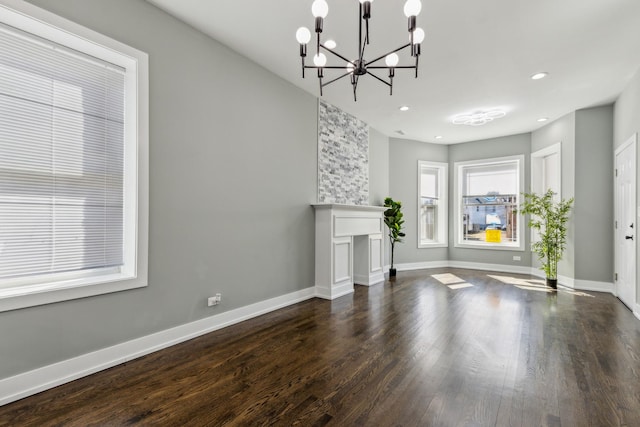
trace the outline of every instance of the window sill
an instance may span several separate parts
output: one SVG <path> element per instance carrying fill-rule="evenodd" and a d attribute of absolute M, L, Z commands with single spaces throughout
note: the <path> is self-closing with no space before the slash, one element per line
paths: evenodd
<path fill-rule="evenodd" d="M 436 242 L 432 243 L 419 243 L 418 246 L 419 249 L 438 248 L 444 248 L 448 247 L 448 243 Z"/>
<path fill-rule="evenodd" d="M 525 250 L 524 246 L 520 245 L 501 245 L 489 243 L 461 243 L 459 242 L 455 244 L 455 248 L 477 249 L 492 250 L 509 251 L 513 251 L 524 252 Z"/>
<path fill-rule="evenodd" d="M 89 277 L 64 281 L 24 286 L 9 287 L 0 289 L 0 312 L 8 311 L 52 303 L 115 292 L 147 286 L 146 277 L 137 277 L 121 273 L 117 273 L 98 277 Z"/>

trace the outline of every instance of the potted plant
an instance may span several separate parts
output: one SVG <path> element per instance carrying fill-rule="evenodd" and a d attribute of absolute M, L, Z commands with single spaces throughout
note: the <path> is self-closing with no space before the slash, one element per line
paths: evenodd
<path fill-rule="evenodd" d="M 545 273 L 547 285 L 553 288 L 557 288 L 557 271 L 558 261 L 561 259 L 566 246 L 566 238 L 567 230 L 566 226 L 574 199 L 564 200 L 555 203 L 554 198 L 555 193 L 549 189 L 543 196 L 533 193 L 525 193 L 523 203 L 519 210 L 522 215 L 530 214 L 528 226 L 538 232 L 539 239 L 531 243 L 531 249 L 536 253 Z"/>
<path fill-rule="evenodd" d="M 387 197 L 384 202 L 384 206 L 388 208 L 384 213 L 384 221 L 389 230 L 389 237 L 391 248 L 391 264 L 389 272 L 389 277 L 396 277 L 396 270 L 394 267 L 394 249 L 396 243 L 402 242 L 402 238 L 406 236 L 402 231 L 404 221 L 403 218 L 403 214 L 401 210 L 402 205 L 400 201 L 395 201 L 391 198 Z"/>

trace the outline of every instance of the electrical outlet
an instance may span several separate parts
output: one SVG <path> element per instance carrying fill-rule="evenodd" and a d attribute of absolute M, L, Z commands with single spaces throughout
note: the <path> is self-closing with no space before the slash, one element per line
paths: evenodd
<path fill-rule="evenodd" d="M 514 255 L 513 258 L 514 261 L 521 261 L 521 256 Z"/>
<path fill-rule="evenodd" d="M 208 306 L 213 306 L 218 305 L 221 301 L 221 294 L 219 293 L 218 292 L 215 296 L 211 297 L 208 298 Z"/>

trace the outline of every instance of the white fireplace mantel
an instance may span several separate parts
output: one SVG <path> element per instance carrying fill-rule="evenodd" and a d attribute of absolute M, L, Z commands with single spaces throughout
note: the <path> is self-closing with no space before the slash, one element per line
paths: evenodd
<path fill-rule="evenodd" d="M 315 214 L 315 291 L 317 296 L 326 299 L 333 299 L 354 292 L 354 283 L 369 286 L 384 281 L 383 262 L 384 253 L 383 236 L 383 213 L 386 207 L 336 204 L 314 204 Z"/>

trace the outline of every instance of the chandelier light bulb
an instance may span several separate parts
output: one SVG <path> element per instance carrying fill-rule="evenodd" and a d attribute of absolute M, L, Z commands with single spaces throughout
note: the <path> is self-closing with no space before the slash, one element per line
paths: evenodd
<path fill-rule="evenodd" d="M 351 63 L 347 63 L 346 70 L 349 73 L 353 73 L 355 68 L 355 67 L 354 63 L 349 62 Z"/>
<path fill-rule="evenodd" d="M 407 1 L 404 6 L 404 13 L 406 17 L 416 16 L 420 13 L 422 5 L 420 0 L 407 0 Z"/>
<path fill-rule="evenodd" d="M 395 53 L 391 53 L 385 57 L 385 62 L 388 67 L 394 67 L 398 64 L 399 60 L 399 58 L 397 54 Z"/>
<path fill-rule="evenodd" d="M 296 38 L 299 44 L 306 44 L 310 41 L 311 37 L 311 34 L 309 30 L 305 27 L 300 27 L 296 32 Z"/>
<path fill-rule="evenodd" d="M 416 28 L 413 32 L 413 44 L 421 44 L 425 37 L 425 35 L 424 31 L 420 28 Z"/>
<path fill-rule="evenodd" d="M 328 39 L 330 40 L 325 41 L 323 45 L 324 45 L 324 47 L 328 49 L 332 49 L 336 48 L 337 44 L 333 39 Z"/>
<path fill-rule="evenodd" d="M 313 61 L 316 67 L 324 67 L 326 64 L 327 60 L 326 56 L 322 53 L 321 53 L 314 55 Z"/>
<path fill-rule="evenodd" d="M 312 13 L 314 17 L 319 18 L 317 17 L 324 18 L 327 16 L 328 12 L 328 5 L 326 1 L 324 0 L 315 0 L 312 5 Z"/>
<path fill-rule="evenodd" d="M 359 0 L 361 4 L 363 4 L 367 2 L 372 3 L 373 3 L 374 0 Z"/>

